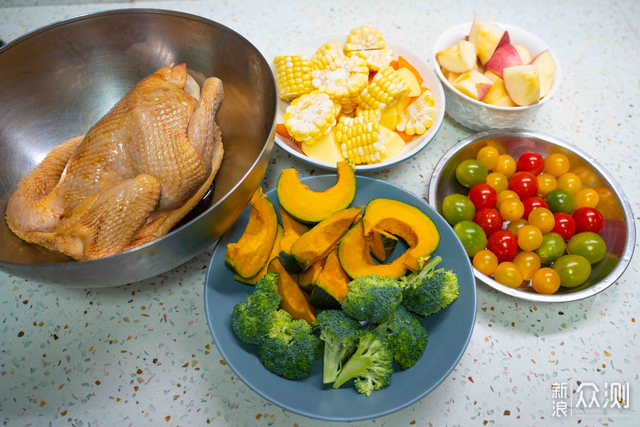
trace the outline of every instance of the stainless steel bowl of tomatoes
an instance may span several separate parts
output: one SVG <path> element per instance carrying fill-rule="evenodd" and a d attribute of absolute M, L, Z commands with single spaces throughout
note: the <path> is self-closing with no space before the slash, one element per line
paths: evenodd
<path fill-rule="evenodd" d="M 555 137 L 532 131 L 492 131 L 477 134 L 460 142 L 445 154 L 434 170 L 429 189 L 429 201 L 451 225 L 472 259 L 476 278 L 507 294 L 529 300 L 549 302 L 568 302 L 590 297 L 604 290 L 616 281 L 629 265 L 635 245 L 635 225 L 630 205 L 621 188 L 609 173 L 587 153 Z"/>

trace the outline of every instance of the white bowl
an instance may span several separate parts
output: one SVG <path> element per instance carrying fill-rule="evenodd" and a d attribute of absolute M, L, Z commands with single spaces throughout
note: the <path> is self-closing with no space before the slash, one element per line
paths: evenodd
<path fill-rule="evenodd" d="M 523 127 L 525 123 L 530 121 L 541 107 L 553 97 L 560 85 L 562 77 L 562 72 L 559 60 L 547 44 L 529 32 L 513 26 L 499 23 L 494 23 L 508 32 L 512 44 L 518 44 L 527 48 L 531 53 L 532 59 L 544 51 L 549 49 L 557 67 L 553 85 L 548 94 L 539 102 L 530 106 L 514 107 L 507 107 L 495 106 L 475 100 L 463 94 L 456 89 L 452 85 L 444 76 L 436 58 L 437 53 L 463 39 L 469 34 L 472 24 L 470 22 L 455 26 L 446 31 L 436 40 L 433 50 L 432 62 L 436 74 L 442 82 L 446 96 L 446 112 L 459 123 L 474 130 L 481 131 L 493 129 L 503 129 Z"/>
<path fill-rule="evenodd" d="M 400 55 L 411 63 L 416 69 L 424 80 L 422 86 L 427 88 L 431 91 L 435 104 L 436 114 L 432 127 L 423 134 L 408 141 L 402 151 L 396 155 L 380 163 L 368 165 L 356 165 L 356 172 L 372 171 L 386 168 L 404 161 L 412 157 L 422 150 L 435 136 L 443 121 L 445 109 L 445 97 L 442 86 L 435 74 L 425 63 L 412 53 L 397 45 L 387 41 L 387 47 L 393 50 L 395 61 Z M 332 40 L 339 40 L 343 45 L 349 33 L 332 33 L 312 37 L 291 45 L 279 52 L 276 56 L 303 55 L 310 57 L 325 43 Z M 335 164 L 319 161 L 305 155 L 296 144 L 276 134 L 275 141 L 278 146 L 293 156 L 314 165 L 325 169 L 336 170 Z M 278 99 L 277 123 L 284 123 L 283 117 L 290 103 Z M 275 75 L 275 65 L 271 59 L 271 67 Z"/>

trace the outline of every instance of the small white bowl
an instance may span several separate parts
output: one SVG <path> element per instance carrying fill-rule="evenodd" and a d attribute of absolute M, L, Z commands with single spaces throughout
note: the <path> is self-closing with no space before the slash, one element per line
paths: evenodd
<path fill-rule="evenodd" d="M 494 24 L 509 32 L 509 36 L 512 44 L 518 44 L 527 48 L 531 53 L 532 59 L 544 51 L 549 49 L 557 67 L 552 87 L 548 94 L 539 102 L 530 106 L 514 107 L 508 107 L 494 106 L 471 98 L 463 94 L 453 87 L 451 83 L 444 77 L 436 57 L 437 53 L 463 39 L 469 34 L 472 24 L 470 22 L 455 26 L 446 31 L 436 40 L 433 50 L 432 62 L 436 74 L 442 83 L 446 97 L 446 112 L 455 120 L 461 124 L 477 131 L 483 131 L 493 129 L 519 128 L 532 119 L 542 105 L 550 100 L 559 88 L 562 77 L 562 72 L 559 60 L 555 54 L 546 43 L 529 32 L 513 26 L 499 23 Z"/>
<path fill-rule="evenodd" d="M 412 138 L 398 154 L 380 163 L 368 165 L 356 165 L 356 172 L 374 171 L 390 167 L 411 158 L 423 149 L 435 136 L 442 124 L 445 111 L 445 97 L 442 85 L 434 73 L 425 63 L 412 53 L 397 45 L 387 41 L 387 47 L 393 50 L 395 61 L 400 55 L 414 66 L 424 81 L 422 85 L 430 90 L 433 98 L 436 114 L 433 125 L 422 135 Z M 344 45 L 349 33 L 332 33 L 312 37 L 291 45 L 279 52 L 276 56 L 297 55 L 305 55 L 310 57 L 325 43 L 332 40 L 338 40 Z M 296 144 L 276 134 L 275 141 L 277 145 L 288 153 L 306 162 L 325 169 L 336 170 L 336 165 L 316 160 L 305 155 Z M 283 118 L 289 103 L 278 98 L 277 123 L 284 123 Z M 271 67 L 275 77 L 275 66 L 271 58 Z"/>

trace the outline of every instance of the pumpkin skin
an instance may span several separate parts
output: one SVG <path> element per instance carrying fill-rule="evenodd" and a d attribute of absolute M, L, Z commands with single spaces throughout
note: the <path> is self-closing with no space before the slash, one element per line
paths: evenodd
<path fill-rule="evenodd" d="M 332 250 L 328 256 L 321 272 L 310 295 L 311 300 L 311 304 L 318 308 L 339 308 L 348 291 L 347 284 L 351 281 L 343 269 L 339 260 L 337 247 Z"/>
<path fill-rule="evenodd" d="M 278 218 L 273 204 L 263 192 L 260 186 L 251 198 L 251 214 L 246 229 L 237 243 L 228 244 L 225 256 L 225 264 L 243 278 L 251 278 L 259 273 L 262 268 L 266 265 L 275 242 L 278 228 Z"/>
<path fill-rule="evenodd" d="M 304 292 L 298 285 L 296 280 L 286 271 L 279 258 L 275 257 L 269 264 L 268 269 L 268 273 L 276 273 L 279 275 L 278 286 L 278 290 L 282 298 L 280 308 L 291 314 L 294 320 L 303 319 L 311 324 L 316 320 L 316 310 L 310 305 Z"/>
<path fill-rule="evenodd" d="M 284 230 L 284 237 L 281 243 L 279 257 L 283 265 L 287 271 L 294 274 L 299 272 L 300 268 L 291 254 L 291 247 L 300 236 L 310 230 L 307 226 L 299 222 L 289 215 L 281 206 L 279 211 Z"/>
<path fill-rule="evenodd" d="M 238 274 L 234 274 L 234 279 L 237 281 L 245 284 L 254 285 L 267 274 L 268 270 L 268 263 L 276 257 L 277 257 L 281 247 L 281 242 L 285 234 L 283 226 L 278 224 L 278 229 L 275 242 L 268 260 L 267 264 L 265 264 L 258 274 L 250 278 L 244 278 Z"/>
<path fill-rule="evenodd" d="M 334 213 L 346 209 L 354 199 L 356 191 L 356 182 L 355 169 L 349 161 L 342 161 L 337 163 L 337 184 L 323 192 L 314 192 L 300 182 L 295 169 L 284 169 L 281 173 L 277 185 L 277 193 L 280 204 L 293 218 L 305 223 L 316 223 L 324 220 Z"/>
<path fill-rule="evenodd" d="M 385 262 L 390 255 L 394 250 L 398 242 L 398 238 L 389 233 L 374 228 L 371 233 L 367 237 L 372 255 L 380 262 Z"/>
<path fill-rule="evenodd" d="M 309 268 L 313 263 L 326 257 L 353 223 L 354 220 L 362 210 L 362 207 L 353 207 L 336 212 L 304 234 L 294 243 L 291 249 L 291 253 L 298 263 L 302 270 Z"/>
<path fill-rule="evenodd" d="M 434 223 L 426 214 L 416 207 L 395 200 L 385 199 L 373 199 L 366 207 L 363 219 L 365 236 L 371 235 L 374 229 L 385 231 L 401 238 L 410 246 L 404 262 L 405 266 L 414 272 L 420 270 L 428 256 L 436 250 L 440 241 L 440 236 Z"/>

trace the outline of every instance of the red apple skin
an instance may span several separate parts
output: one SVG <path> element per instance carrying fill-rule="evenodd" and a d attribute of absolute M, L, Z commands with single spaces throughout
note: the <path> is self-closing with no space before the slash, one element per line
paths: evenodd
<path fill-rule="evenodd" d="M 502 46 L 506 44 L 510 44 L 510 37 L 508 31 L 505 31 L 496 49 L 496 50 L 500 48 Z"/>
<path fill-rule="evenodd" d="M 489 91 L 493 85 L 485 83 L 481 83 L 477 85 L 478 96 L 478 100 L 482 100 L 484 97 Z"/>
<path fill-rule="evenodd" d="M 505 44 L 496 49 L 496 50 L 489 61 L 485 64 L 485 68 L 494 72 L 502 78 L 503 76 L 503 69 L 506 68 L 515 66 L 524 65 L 518 51 L 510 44 Z"/>

